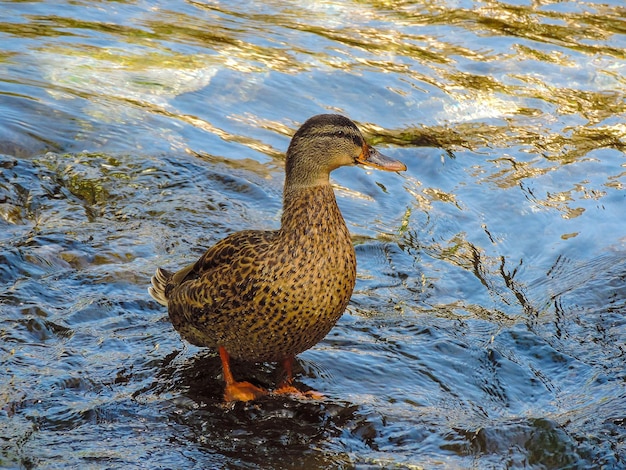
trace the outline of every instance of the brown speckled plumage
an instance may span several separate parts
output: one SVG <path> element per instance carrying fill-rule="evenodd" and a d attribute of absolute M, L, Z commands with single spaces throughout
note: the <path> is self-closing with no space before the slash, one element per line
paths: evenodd
<path fill-rule="evenodd" d="M 406 168 L 401 163 L 388 159 L 367 145 L 355 125 L 345 117 L 334 115 L 320 115 L 310 119 L 295 133 L 287 153 L 285 189 L 281 227 L 278 231 L 247 230 L 232 234 L 211 247 L 197 262 L 173 274 L 159 268 L 153 278 L 150 293 L 158 301 L 167 306 L 174 328 L 190 343 L 215 349 L 222 348 L 232 357 L 249 361 L 286 361 L 319 342 L 330 330 L 345 310 L 355 285 L 356 271 L 356 257 L 349 233 L 329 182 L 329 173 L 340 166 L 366 163 L 379 168 L 398 171 Z"/>

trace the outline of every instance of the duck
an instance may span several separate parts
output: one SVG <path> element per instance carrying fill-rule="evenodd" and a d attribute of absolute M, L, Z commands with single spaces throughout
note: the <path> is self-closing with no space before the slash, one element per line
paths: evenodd
<path fill-rule="evenodd" d="M 230 234 L 208 249 L 197 261 L 175 272 L 159 268 L 151 279 L 149 293 L 154 300 L 166 307 L 174 329 L 189 343 L 214 350 L 219 354 L 225 383 L 224 402 L 251 401 L 270 394 L 287 394 L 317 398 L 323 396 L 315 392 L 302 392 L 293 385 L 293 367 L 296 356 L 317 344 L 327 335 L 346 309 L 356 283 L 356 255 L 349 231 L 338 207 L 329 174 L 338 167 L 359 165 L 394 172 L 407 170 L 404 164 L 383 154 L 368 144 L 354 122 L 340 114 L 321 114 L 309 118 L 294 134 L 286 152 L 283 200 L 280 228 L 276 230 L 244 230 Z M 235 380 L 231 367 L 232 358 L 240 361 L 257 363 L 274 362 L 282 365 L 284 378 L 272 392 L 248 382 Z"/>

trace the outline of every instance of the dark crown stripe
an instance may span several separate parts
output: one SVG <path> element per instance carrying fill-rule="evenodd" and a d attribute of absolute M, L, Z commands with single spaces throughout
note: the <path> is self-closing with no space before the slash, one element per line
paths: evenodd
<path fill-rule="evenodd" d="M 351 140 L 356 146 L 361 147 L 364 142 L 361 136 L 354 133 L 351 129 L 342 130 L 336 129 L 338 130 L 325 132 L 316 133 L 315 136 L 317 137 L 339 139 L 344 139 Z M 344 134 L 340 134 L 341 131 Z"/>

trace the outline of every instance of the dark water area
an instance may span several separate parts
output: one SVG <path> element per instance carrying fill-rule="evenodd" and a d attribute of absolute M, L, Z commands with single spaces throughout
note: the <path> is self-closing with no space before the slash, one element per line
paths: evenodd
<path fill-rule="evenodd" d="M 438 1 L 432 2 L 373 1 L 293 2 L 4 1 L 0 3 L 0 382 L 0 468 L 205 468 L 626 469 L 626 9 L 621 1 Z M 146 292 L 156 267 L 183 267 L 224 235 L 246 228 L 273 229 L 280 224 L 284 155 L 290 136 L 308 116 L 339 111 L 357 122 L 370 143 L 409 166 L 402 175 L 345 167 L 332 174 L 338 201 L 353 236 L 358 262 L 358 280 L 349 308 L 324 341 L 298 357 L 296 381 L 324 394 L 322 401 L 267 398 L 248 404 L 223 405 L 220 363 L 215 353 L 182 343 L 163 309 Z M 277 380 L 275 364 L 235 364 L 236 375 L 268 387 Z"/>

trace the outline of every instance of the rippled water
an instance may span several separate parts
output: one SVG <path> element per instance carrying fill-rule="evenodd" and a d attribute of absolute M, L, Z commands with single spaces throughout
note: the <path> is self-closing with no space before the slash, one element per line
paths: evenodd
<path fill-rule="evenodd" d="M 430 2 L 214 2 L 132 1 L 0 2 L 0 319 L 0 467 L 47 468 L 626 468 L 626 158 L 626 10 L 621 1 L 438 1 Z M 280 219 L 283 155 L 292 132 L 310 115 L 328 111 L 344 113 L 359 123 L 370 141 L 409 167 L 401 176 L 346 167 L 333 174 L 340 206 L 354 237 L 359 264 L 357 288 L 347 312 L 323 342 L 299 357 L 298 381 L 326 394 L 322 402 L 275 399 L 223 407 L 219 362 L 213 353 L 185 345 L 146 290 L 156 266 L 183 266 L 224 235 L 243 228 L 276 228 Z M 275 382 L 275 366 L 239 364 L 236 375 L 267 384 Z"/>

